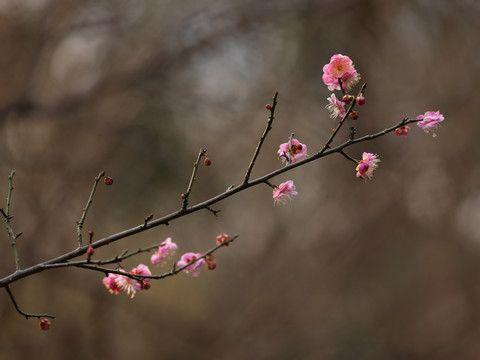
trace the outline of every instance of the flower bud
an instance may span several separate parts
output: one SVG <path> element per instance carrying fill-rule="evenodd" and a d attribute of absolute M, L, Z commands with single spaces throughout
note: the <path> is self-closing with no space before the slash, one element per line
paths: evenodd
<path fill-rule="evenodd" d="M 208 270 L 214 270 L 216 267 L 216 262 L 214 261 L 211 261 L 207 262 L 206 266 Z"/>
<path fill-rule="evenodd" d="M 273 107 L 269 104 L 266 104 L 265 107 L 267 110 L 271 110 L 272 108 Z"/>
<path fill-rule="evenodd" d="M 361 106 L 362 105 L 365 103 L 365 99 L 363 95 L 363 93 L 361 93 L 356 99 L 356 103 Z"/>
<path fill-rule="evenodd" d="M 350 119 L 355 120 L 357 120 L 359 116 L 359 113 L 358 112 L 354 110 L 355 111 L 352 111 L 349 115 Z"/>
<path fill-rule="evenodd" d="M 211 161 L 210 158 L 206 157 L 204 161 L 205 166 L 209 166 L 211 165 Z"/>
<path fill-rule="evenodd" d="M 110 177 L 105 175 L 104 181 L 105 185 L 112 185 L 113 183 L 113 179 Z"/>
<path fill-rule="evenodd" d="M 93 256 L 95 251 L 94 249 L 90 244 L 86 252 L 89 257 Z"/>
<path fill-rule="evenodd" d="M 44 318 L 40 320 L 39 325 L 40 329 L 45 331 L 48 330 L 49 330 L 51 323 L 49 319 L 48 318 Z"/>
<path fill-rule="evenodd" d="M 349 104 L 354 100 L 354 96 L 350 95 L 349 96 L 348 94 L 343 96 L 342 100 L 345 104 Z"/>

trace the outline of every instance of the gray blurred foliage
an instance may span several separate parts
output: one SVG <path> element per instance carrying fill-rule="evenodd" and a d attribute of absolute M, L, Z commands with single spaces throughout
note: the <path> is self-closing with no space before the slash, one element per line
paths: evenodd
<path fill-rule="evenodd" d="M 94 257 L 111 257 L 125 248 L 134 249 L 173 237 L 182 252 L 208 250 L 219 232 L 241 235 L 235 243 L 217 253 L 217 268 L 195 279 L 183 275 L 160 281 L 131 300 L 126 295 L 111 296 L 101 283 L 102 274 L 76 269 L 50 271 L 27 278 L 10 286 L 23 310 L 57 314 L 49 332 L 39 331 L 36 319 L 25 320 L 16 313 L 4 290 L 0 297 L 0 359 L 189 359 L 480 359 L 480 207 L 479 124 L 475 96 L 480 80 L 479 42 L 480 7 L 477 1 L 391 0 L 301 0 L 231 1 L 155 0 L 0 0 L 0 185 L 0 192 L 6 195 L 10 170 L 16 170 L 12 209 L 14 230 L 23 232 L 18 245 L 24 267 L 76 248 L 75 223 L 80 217 L 95 176 L 102 169 L 116 180 L 112 187 L 99 187 L 84 229 L 94 231 L 97 239 L 139 224 L 151 211 L 158 217 L 179 208 L 199 147 L 207 148 L 213 166 L 200 167 L 191 202 L 204 200 L 241 181 L 268 116 L 264 107 L 277 89 L 280 94 L 274 126 L 252 175 L 256 177 L 280 167 L 275 150 L 292 132 L 315 154 L 335 126 L 324 107 L 329 92 L 321 81 L 322 67 L 335 52 L 351 56 L 368 87 L 356 134 L 372 133 L 429 110 L 440 110 L 447 118 L 436 139 L 414 128 L 406 139 L 391 135 L 350 148 L 349 154 L 358 159 L 363 151 L 380 153 L 382 162 L 371 183 L 355 179 L 354 165 L 340 156 L 329 157 L 296 169 L 273 180 L 275 184 L 293 178 L 300 194 L 286 207 L 272 208 L 271 189 L 259 186 L 214 206 L 222 211 L 217 221 L 209 212 L 197 213 L 99 250 Z M 2 277 L 15 270 L 9 240 L 5 231 L 0 245 Z M 145 255 L 126 264 L 127 269 L 149 259 Z M 337 142 L 348 136 L 342 131 Z"/>

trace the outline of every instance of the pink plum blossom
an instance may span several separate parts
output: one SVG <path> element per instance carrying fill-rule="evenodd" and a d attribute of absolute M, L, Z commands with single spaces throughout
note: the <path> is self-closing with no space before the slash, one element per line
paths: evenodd
<path fill-rule="evenodd" d="M 192 261 L 196 259 L 199 259 L 192 264 L 187 267 L 182 271 L 184 271 L 188 274 L 193 276 L 194 277 L 198 277 L 200 273 L 200 267 L 206 263 L 206 261 L 202 258 L 200 257 L 204 256 L 200 253 L 198 253 L 189 252 L 182 255 L 180 260 L 177 263 L 177 267 L 181 268 L 185 266 Z"/>
<path fill-rule="evenodd" d="M 417 121 L 417 126 L 423 130 L 427 133 L 431 130 L 434 138 L 436 135 L 435 130 L 439 127 L 439 123 L 443 121 L 444 121 L 444 117 L 439 111 L 433 112 L 435 111 L 428 111 L 422 115 L 418 115 L 416 119 L 419 120 L 423 120 L 418 122 Z"/>
<path fill-rule="evenodd" d="M 358 164 L 357 168 L 356 169 L 357 172 L 356 177 L 359 178 L 367 179 L 372 179 L 373 175 L 373 171 L 378 167 L 378 162 L 379 164 L 380 160 L 377 154 L 375 154 L 364 152 L 362 158 L 362 159 Z"/>
<path fill-rule="evenodd" d="M 225 243 L 223 246 L 224 247 L 228 246 L 228 242 L 227 244 L 226 242 L 230 240 L 231 238 L 228 234 L 224 233 L 220 233 L 216 238 L 217 245 L 219 245 L 223 243 Z"/>
<path fill-rule="evenodd" d="M 292 139 L 290 144 L 290 141 L 286 143 L 281 144 L 277 152 L 279 157 L 283 162 L 290 163 L 294 163 L 303 159 L 307 156 L 306 152 L 307 150 L 307 146 L 301 143 L 296 139 Z"/>
<path fill-rule="evenodd" d="M 273 192 L 274 206 L 275 206 L 279 204 L 285 204 L 294 196 L 298 195 L 298 192 L 295 192 L 296 188 L 292 180 L 289 180 L 284 183 L 282 183 L 277 187 L 274 188 Z"/>
<path fill-rule="evenodd" d="M 335 94 L 330 94 L 332 95 L 326 99 L 330 102 L 329 103 L 326 107 L 330 112 L 331 113 L 330 117 L 334 119 L 338 116 L 339 116 L 343 118 L 346 114 L 345 105 L 345 103 L 341 101 L 336 98 Z"/>
<path fill-rule="evenodd" d="M 106 287 L 111 294 L 114 294 L 116 295 L 124 290 L 121 287 L 117 286 L 116 280 L 119 276 L 119 275 L 111 273 L 109 273 L 107 277 L 103 278 L 102 282 Z"/>
<path fill-rule="evenodd" d="M 157 252 L 154 253 L 151 257 L 151 263 L 155 265 L 162 263 L 165 260 L 170 257 L 175 253 L 178 248 L 176 244 L 177 243 L 172 242 L 171 238 L 169 237 L 163 242 L 162 242 L 158 248 Z"/>
<path fill-rule="evenodd" d="M 141 280 L 136 280 L 124 275 L 119 275 L 115 280 L 115 285 L 121 289 L 121 290 L 126 292 L 131 298 L 135 297 L 136 291 L 142 290 L 146 290 L 150 288 L 150 279 L 146 278 Z M 135 275 L 150 276 L 152 275 L 147 265 L 139 264 L 137 267 L 132 269 L 129 273 Z"/>
<path fill-rule="evenodd" d="M 355 69 L 352 60 L 348 56 L 344 56 L 340 54 L 332 55 L 330 62 L 323 67 L 323 73 L 322 79 L 327 86 L 330 91 L 340 90 L 339 78 L 342 82 L 343 90 L 348 91 L 360 80 L 360 76 Z"/>
<path fill-rule="evenodd" d="M 408 135 L 410 128 L 409 126 L 405 125 L 399 127 L 394 130 L 395 134 L 395 135 L 400 136 L 404 135 L 406 137 Z"/>

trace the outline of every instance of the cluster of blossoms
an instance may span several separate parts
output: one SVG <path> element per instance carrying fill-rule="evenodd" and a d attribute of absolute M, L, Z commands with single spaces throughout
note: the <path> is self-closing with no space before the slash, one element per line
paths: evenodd
<path fill-rule="evenodd" d="M 130 276 L 117 273 L 109 273 L 102 281 L 109 292 L 116 295 L 123 292 L 133 298 L 138 290 L 147 290 L 151 287 L 150 280 L 152 274 L 147 265 L 140 264 L 128 273 Z M 216 264 L 212 253 L 204 254 L 191 252 L 187 252 L 181 256 L 180 260 L 176 264 L 177 268 L 194 277 L 199 277 L 201 266 L 206 265 L 207 270 L 212 270 L 216 268 Z M 150 258 L 152 265 L 164 264 L 167 260 L 173 256 L 178 248 L 177 244 L 169 237 L 158 246 L 157 250 Z M 215 238 L 218 245 L 228 246 L 231 237 L 225 233 L 222 233 Z M 140 275 L 141 279 L 135 277 L 135 275 Z M 123 269 L 120 272 L 127 274 Z"/>

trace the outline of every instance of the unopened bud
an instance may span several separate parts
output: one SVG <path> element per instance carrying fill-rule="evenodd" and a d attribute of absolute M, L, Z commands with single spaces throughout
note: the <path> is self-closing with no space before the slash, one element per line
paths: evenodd
<path fill-rule="evenodd" d="M 210 158 L 206 157 L 204 161 L 205 166 L 209 166 L 211 165 L 211 161 Z"/>
<path fill-rule="evenodd" d="M 89 257 L 93 256 L 95 251 L 94 249 L 90 244 L 86 252 Z"/>
<path fill-rule="evenodd" d="M 359 105 L 363 105 L 365 103 L 365 99 L 362 93 L 356 98 L 356 103 Z"/>
<path fill-rule="evenodd" d="M 350 119 L 355 120 L 357 120 L 359 116 L 359 113 L 358 112 L 354 110 L 355 111 L 352 111 L 349 115 Z"/>
<path fill-rule="evenodd" d="M 39 325 L 40 329 L 45 331 L 48 330 L 49 330 L 51 323 L 49 319 L 48 318 L 44 318 L 40 320 Z"/>
<path fill-rule="evenodd" d="M 183 192 L 181 195 L 182 200 L 183 199 L 187 198 L 186 197 L 186 196 Z"/>
<path fill-rule="evenodd" d="M 113 183 L 113 179 L 111 177 L 107 176 L 105 176 L 104 181 L 105 185 L 112 185 Z"/>
<path fill-rule="evenodd" d="M 345 104 L 349 104 L 354 100 L 354 96 L 350 95 L 349 96 L 348 94 L 343 96 L 342 100 Z"/>
<path fill-rule="evenodd" d="M 271 110 L 272 108 L 273 107 L 269 104 L 266 104 L 265 107 L 267 110 Z"/>
<path fill-rule="evenodd" d="M 216 267 L 216 262 L 214 261 L 209 261 L 211 262 L 207 262 L 206 266 L 208 270 L 214 270 Z"/>

